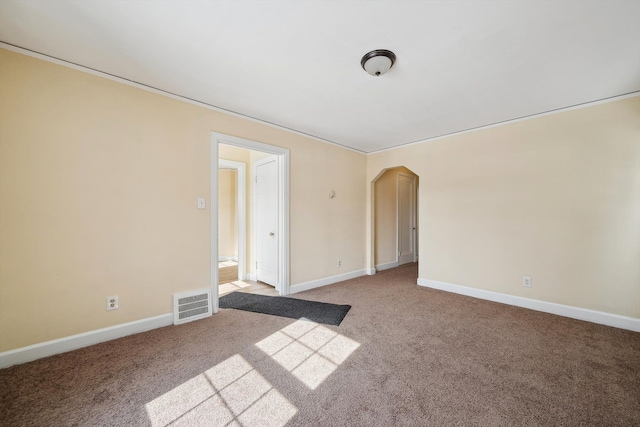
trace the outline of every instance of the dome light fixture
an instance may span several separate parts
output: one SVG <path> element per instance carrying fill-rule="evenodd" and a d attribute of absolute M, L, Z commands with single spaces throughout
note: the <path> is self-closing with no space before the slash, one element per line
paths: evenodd
<path fill-rule="evenodd" d="M 367 53 L 361 58 L 361 66 L 367 73 L 373 76 L 379 76 L 389 71 L 396 61 L 396 55 L 391 51 L 383 49 L 378 49 Z"/>

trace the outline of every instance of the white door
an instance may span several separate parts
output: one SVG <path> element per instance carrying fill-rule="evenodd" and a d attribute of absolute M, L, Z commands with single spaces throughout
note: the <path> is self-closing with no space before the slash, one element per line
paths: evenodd
<path fill-rule="evenodd" d="M 255 184 L 256 198 L 255 223 L 256 227 L 256 255 L 257 259 L 256 274 L 257 280 L 277 287 L 278 279 L 279 240 L 278 231 L 278 208 L 279 204 L 278 197 L 278 172 L 277 157 L 273 156 L 255 163 L 256 180 Z"/>
<path fill-rule="evenodd" d="M 399 173 L 397 184 L 397 207 L 398 229 L 398 265 L 415 262 L 415 236 L 416 232 L 415 225 L 415 177 L 407 174 Z"/>

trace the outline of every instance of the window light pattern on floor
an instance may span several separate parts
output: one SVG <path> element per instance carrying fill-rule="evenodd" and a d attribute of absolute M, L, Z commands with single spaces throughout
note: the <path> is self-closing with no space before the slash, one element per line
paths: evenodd
<path fill-rule="evenodd" d="M 245 426 L 258 425 L 268 427 L 283 427 L 294 417 L 299 410 L 268 381 L 241 355 L 237 354 L 144 405 L 152 427 L 178 426 Z M 262 351 L 310 389 L 314 390 L 327 378 L 359 347 L 358 343 L 308 319 L 299 319 L 254 345 Z"/>
<path fill-rule="evenodd" d="M 153 427 L 176 426 L 186 425 L 193 426 L 212 426 L 255 425 L 279 427 L 285 425 L 297 412 L 297 408 L 293 405 L 263 377 L 239 354 L 230 358 L 157 398 L 145 405 L 148 417 Z"/>
<path fill-rule="evenodd" d="M 314 322 L 304 319 L 300 319 L 257 343 L 256 346 L 293 375 L 310 389 L 314 390 L 327 378 L 361 345 L 357 342 Z"/>

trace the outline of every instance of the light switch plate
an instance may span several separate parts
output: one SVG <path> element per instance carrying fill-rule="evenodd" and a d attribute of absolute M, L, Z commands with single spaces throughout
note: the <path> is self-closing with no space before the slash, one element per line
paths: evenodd
<path fill-rule="evenodd" d="M 197 200 L 197 205 L 198 209 L 205 209 L 206 207 L 206 201 L 204 197 L 199 197 Z"/>

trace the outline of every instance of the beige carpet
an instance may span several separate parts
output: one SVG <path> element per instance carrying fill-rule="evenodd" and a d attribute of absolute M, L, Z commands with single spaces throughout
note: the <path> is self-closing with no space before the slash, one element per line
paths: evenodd
<path fill-rule="evenodd" d="M 175 327 L 167 327 L 18 366 L 0 370 L 0 424 L 8 426 L 136 426 L 193 425 L 388 426 L 392 425 L 565 426 L 640 426 L 640 334 L 418 287 L 415 265 L 410 265 L 295 295 L 299 298 L 353 305 L 340 327 L 234 310 L 223 310 L 212 318 Z"/>

